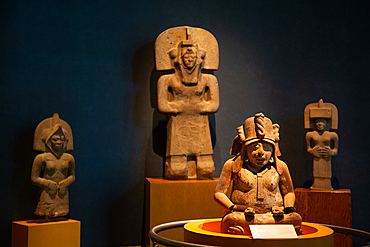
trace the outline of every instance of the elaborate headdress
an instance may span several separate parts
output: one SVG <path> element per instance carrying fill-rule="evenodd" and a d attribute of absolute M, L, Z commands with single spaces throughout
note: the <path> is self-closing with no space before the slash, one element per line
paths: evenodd
<path fill-rule="evenodd" d="M 67 151 L 69 150 L 73 150 L 73 141 L 72 132 L 70 126 L 64 120 L 60 119 L 58 114 L 56 112 L 52 118 L 48 118 L 42 121 L 37 127 L 35 131 L 34 138 L 33 146 L 34 150 L 39 151 L 45 152 L 47 145 L 49 149 L 51 149 L 50 144 L 50 139 L 53 134 L 60 130 L 66 138 L 66 141 L 64 149 Z"/>
<path fill-rule="evenodd" d="M 252 117 L 246 119 L 243 125 L 237 128 L 238 135 L 234 138 L 234 142 L 229 154 L 235 155 L 239 154 L 242 148 L 242 144 L 247 145 L 259 141 L 265 141 L 275 146 L 275 141 L 273 127 L 272 122 L 269 118 L 265 117 L 263 113 L 259 113 Z"/>
<path fill-rule="evenodd" d="M 326 130 L 333 129 L 338 129 L 338 111 L 335 105 L 331 103 L 324 103 L 322 99 L 320 99 L 318 103 L 313 103 L 309 104 L 305 107 L 304 114 L 304 120 L 305 128 L 308 129 L 314 129 L 315 120 L 318 119 L 325 119 L 327 122 Z"/>

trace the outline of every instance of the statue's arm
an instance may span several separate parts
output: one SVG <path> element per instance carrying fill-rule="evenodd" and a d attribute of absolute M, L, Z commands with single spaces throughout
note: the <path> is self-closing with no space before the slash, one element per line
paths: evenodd
<path fill-rule="evenodd" d="M 226 194 L 231 182 L 232 172 L 232 165 L 233 161 L 232 160 L 228 160 L 224 165 L 219 179 L 215 190 L 214 199 L 223 209 L 224 212 L 228 212 L 230 211 L 230 207 L 234 205 L 231 201 L 227 196 Z"/>
<path fill-rule="evenodd" d="M 284 207 L 286 208 L 290 207 L 294 207 L 295 199 L 294 189 L 292 180 L 290 175 L 289 170 L 287 166 L 284 162 L 279 160 L 279 165 L 282 172 L 282 174 L 280 176 L 280 186 L 281 192 L 283 196 L 284 200 Z"/>
<path fill-rule="evenodd" d="M 307 135 L 306 136 L 305 140 L 306 138 L 307 153 L 311 154 L 312 155 L 313 148 L 311 147 L 312 133 L 313 132 L 309 132 L 305 134 Z"/>
<path fill-rule="evenodd" d="M 31 180 L 32 184 L 33 184 L 40 187 L 47 187 L 52 190 L 52 189 L 56 190 L 56 183 L 50 180 L 40 177 L 42 171 L 44 166 L 45 166 L 45 162 L 43 156 L 45 154 L 39 154 L 34 158 L 31 174 Z"/>
<path fill-rule="evenodd" d="M 335 156 L 338 154 L 339 136 L 338 138 L 338 136 L 335 132 L 331 132 L 332 136 L 333 147 L 332 151 L 332 155 Z"/>
<path fill-rule="evenodd" d="M 216 113 L 219 108 L 219 88 L 217 78 L 213 75 L 207 75 L 208 79 L 208 83 L 207 84 L 208 90 L 205 102 L 205 112 L 208 113 Z"/>
<path fill-rule="evenodd" d="M 171 75 L 164 75 L 159 78 L 157 85 L 157 94 L 158 108 L 159 112 L 166 113 L 172 113 L 174 114 L 179 112 L 179 107 L 178 103 L 174 101 L 170 101 L 169 97 L 172 92 L 168 91 L 171 86 Z"/>

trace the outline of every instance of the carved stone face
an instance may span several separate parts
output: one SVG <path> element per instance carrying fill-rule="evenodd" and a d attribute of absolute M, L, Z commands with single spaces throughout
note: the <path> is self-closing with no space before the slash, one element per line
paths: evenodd
<path fill-rule="evenodd" d="M 187 53 L 183 55 L 182 60 L 183 58 L 183 63 L 185 64 L 186 68 L 191 69 L 195 66 L 196 60 L 196 55 L 193 53 Z"/>
<path fill-rule="evenodd" d="M 273 149 L 273 145 L 267 142 L 263 141 L 260 141 L 249 144 L 246 149 L 247 156 L 251 164 L 256 165 L 254 166 L 262 167 L 266 165 L 269 161 L 272 155 Z"/>
<path fill-rule="evenodd" d="M 319 131 L 325 130 L 325 129 L 327 122 L 325 119 L 318 119 L 315 121 L 315 125 L 318 132 Z"/>
<path fill-rule="evenodd" d="M 57 151 L 61 150 L 64 146 L 65 142 L 65 137 L 64 135 L 54 134 L 51 138 L 51 146 L 53 149 L 53 150 Z"/>

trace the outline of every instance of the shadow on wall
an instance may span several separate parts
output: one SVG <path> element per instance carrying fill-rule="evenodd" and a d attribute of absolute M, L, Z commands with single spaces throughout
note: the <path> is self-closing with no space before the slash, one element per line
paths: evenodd
<path fill-rule="evenodd" d="M 145 165 L 145 176 L 162 176 L 164 164 L 166 136 L 167 117 L 158 112 L 157 105 L 157 82 L 162 73 L 155 70 L 154 61 L 154 43 L 149 42 L 139 47 L 136 51 L 134 55 L 132 67 L 133 84 L 138 87 L 135 100 L 135 110 L 134 114 L 135 118 L 135 125 L 140 127 L 142 132 L 141 149 L 142 153 L 140 154 L 143 159 L 141 163 Z"/>
<path fill-rule="evenodd" d="M 117 196 L 115 200 L 110 201 L 109 208 L 107 215 L 107 222 L 108 222 L 106 231 L 107 233 L 107 246 L 124 246 L 137 245 L 141 242 L 142 236 L 139 234 L 142 234 L 143 210 L 144 212 L 143 199 L 143 188 L 142 186 L 143 182 L 139 183 L 141 184 L 137 184 L 120 196 Z"/>
<path fill-rule="evenodd" d="M 31 184 L 30 180 L 33 160 L 38 153 L 33 150 L 33 137 L 36 126 L 34 126 L 23 130 L 13 139 L 15 140 L 13 148 L 13 160 L 11 166 L 10 190 L 7 192 L 9 200 L 6 211 L 7 217 L 6 215 L 7 220 L 2 224 L 6 223 L 6 227 L 2 227 L 0 237 L 5 241 L 3 246 L 10 246 L 11 240 L 11 232 L 10 221 L 17 220 L 31 219 L 40 218 L 33 214 L 37 204 L 38 187 Z"/>
<path fill-rule="evenodd" d="M 14 145 L 12 175 L 12 189 L 11 194 L 14 198 L 14 205 L 17 205 L 13 209 L 16 215 L 14 215 L 15 219 L 28 218 L 32 217 L 36 217 L 33 213 L 36 207 L 37 201 L 38 187 L 31 184 L 30 180 L 33 160 L 39 152 L 33 150 L 33 137 L 36 126 L 24 130 L 16 137 Z"/>

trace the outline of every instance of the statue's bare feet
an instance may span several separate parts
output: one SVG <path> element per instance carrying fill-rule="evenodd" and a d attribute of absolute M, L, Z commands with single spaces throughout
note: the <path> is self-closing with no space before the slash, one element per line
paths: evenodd
<path fill-rule="evenodd" d="M 244 235 L 244 229 L 240 226 L 230 226 L 228 229 L 228 233 L 231 234 L 240 235 Z"/>
<path fill-rule="evenodd" d="M 284 207 L 274 206 L 272 208 L 272 212 L 274 216 L 280 216 L 284 215 Z"/>
<path fill-rule="evenodd" d="M 249 208 L 245 209 L 245 215 L 250 216 L 254 216 L 255 214 L 255 210 L 251 207 L 247 207 Z"/>

